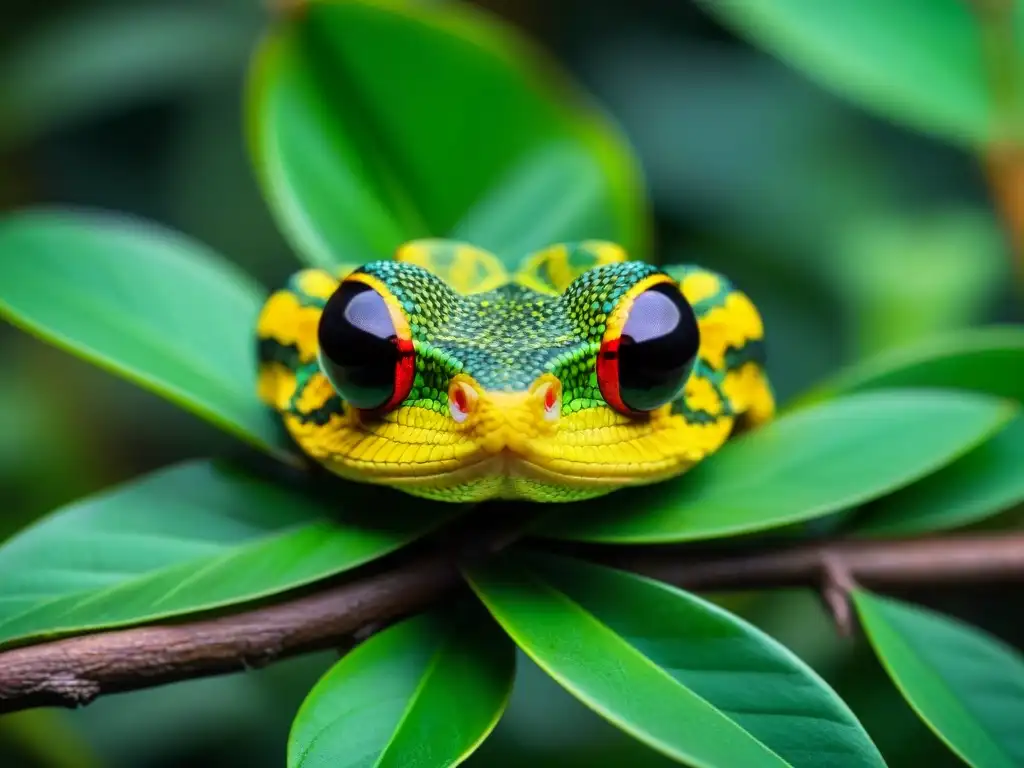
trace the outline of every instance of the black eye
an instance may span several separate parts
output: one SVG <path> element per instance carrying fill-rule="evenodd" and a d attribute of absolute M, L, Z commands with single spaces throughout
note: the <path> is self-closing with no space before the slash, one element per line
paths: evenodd
<path fill-rule="evenodd" d="M 597 371 L 601 393 L 611 406 L 622 412 L 644 412 L 653 410 L 677 398 L 686 382 L 697 356 L 699 345 L 699 329 L 693 309 L 674 285 L 662 282 L 641 293 L 634 299 L 620 336 L 604 341 L 598 356 Z"/>
<path fill-rule="evenodd" d="M 387 411 L 401 403 L 410 391 L 414 370 L 413 348 L 411 339 L 400 337 L 384 297 L 367 284 L 356 280 L 344 280 L 327 302 L 319 321 L 318 334 L 321 368 L 341 397 L 357 409 Z"/>

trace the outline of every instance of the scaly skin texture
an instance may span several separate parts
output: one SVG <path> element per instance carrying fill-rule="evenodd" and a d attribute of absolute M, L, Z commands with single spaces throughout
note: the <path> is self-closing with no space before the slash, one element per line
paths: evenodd
<path fill-rule="evenodd" d="M 774 398 L 764 372 L 763 323 L 754 305 L 722 276 L 694 266 L 656 267 L 628 259 L 617 245 L 596 241 L 557 245 L 526 258 L 512 276 L 495 256 L 464 244 L 441 240 L 422 240 L 399 247 L 394 260 L 340 269 L 336 274 L 310 269 L 298 272 L 265 304 L 258 322 L 260 398 L 279 412 L 287 429 L 304 453 L 336 474 L 357 481 L 384 484 L 424 497 L 457 502 L 510 497 L 549 502 L 583 500 L 626 486 L 654 482 L 676 476 L 719 449 L 735 431 L 759 425 L 774 416 Z M 701 338 L 697 362 L 679 399 L 643 416 L 622 415 L 607 405 L 597 385 L 596 358 L 603 337 L 620 332 L 634 297 L 658 282 L 676 281 L 697 315 Z M 319 367 L 317 329 L 323 306 L 344 276 L 366 282 L 384 296 L 399 334 L 414 341 L 415 377 L 411 391 L 397 409 L 371 418 L 344 403 Z M 449 393 L 457 386 L 469 395 L 469 416 L 460 423 L 449 413 Z M 544 414 L 551 389 L 562 398 L 560 412 Z"/>

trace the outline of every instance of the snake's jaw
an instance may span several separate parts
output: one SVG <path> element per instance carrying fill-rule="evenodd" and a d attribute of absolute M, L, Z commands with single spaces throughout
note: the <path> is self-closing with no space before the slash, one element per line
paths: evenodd
<path fill-rule="evenodd" d="M 449 392 L 449 402 L 452 416 L 469 439 L 473 440 L 485 453 L 496 456 L 507 453 L 529 459 L 535 452 L 536 440 L 554 437 L 559 427 L 561 404 L 561 382 L 551 374 L 545 374 L 537 379 L 526 392 L 485 391 L 468 376 L 460 375 L 453 378 Z"/>
<path fill-rule="evenodd" d="M 538 378 L 525 392 L 486 391 L 471 376 L 460 374 L 452 379 L 448 395 L 452 423 L 469 448 L 464 468 L 448 476 L 453 485 L 488 478 L 503 489 L 494 495 L 544 500 L 593 497 L 628 485 L 650 483 L 678 474 L 718 448 L 728 436 L 733 420 L 723 419 L 704 425 L 691 424 L 666 406 L 643 417 L 625 416 L 607 407 L 563 412 L 561 381 L 549 373 Z"/>

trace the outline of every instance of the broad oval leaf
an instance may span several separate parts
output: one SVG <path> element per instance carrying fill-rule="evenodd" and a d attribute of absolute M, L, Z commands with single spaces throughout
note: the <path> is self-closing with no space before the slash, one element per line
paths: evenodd
<path fill-rule="evenodd" d="M 252 67 L 247 105 L 250 149 L 263 189 L 282 230 L 305 259 L 321 267 L 390 257 L 401 242 L 424 236 L 456 237 L 512 259 L 556 241 L 595 238 L 613 239 L 641 258 L 647 245 L 647 220 L 639 171 L 618 131 L 585 100 L 546 57 L 511 30 L 476 10 L 461 6 L 372 0 L 312 0 L 297 13 L 281 19 L 264 42 Z"/>
<path fill-rule="evenodd" d="M 963 455 L 1005 425 L 1016 413 L 1012 403 L 981 394 L 910 389 L 861 393 L 785 414 L 774 422 L 730 442 L 716 454 L 679 478 L 639 489 L 621 491 L 580 506 L 568 504 L 542 520 L 538 532 L 543 536 L 590 541 L 626 543 L 676 542 L 739 535 L 817 518 L 866 502 L 918 480 Z"/>
<path fill-rule="evenodd" d="M 813 671 L 779 643 L 725 610 L 680 590 L 650 579 L 604 567 L 551 556 L 511 555 L 468 570 L 467 579 L 487 607 L 523 651 L 572 694 L 609 721 L 655 749 L 689 765 L 716 768 L 773 766 L 853 768 L 857 766 L 885 766 L 881 756 L 847 706 Z"/>
<path fill-rule="evenodd" d="M 948 617 L 920 607 L 860 590 L 853 592 L 854 605 L 870 642 L 885 668 L 910 705 L 930 728 L 967 763 L 977 768 L 1012 768 L 1024 764 L 1024 732 L 1020 729 L 1024 718 L 1024 660 L 1018 652 L 985 632 Z"/>
<path fill-rule="evenodd" d="M 977 522 L 1024 503 L 1024 416 L 1018 415 L 1001 431 L 966 455 L 939 471 L 903 489 L 870 503 L 858 511 L 853 527 L 856 532 L 869 535 L 906 536 L 955 528 Z"/>
<path fill-rule="evenodd" d="M 947 467 L 898 492 L 872 502 L 859 512 L 852 527 L 860 533 L 887 535 L 905 535 L 947 529 L 972 523 L 1006 510 L 1024 499 L 1024 477 L 1019 469 L 1024 458 L 1024 434 L 1020 416 L 993 437 Z M 995 326 L 958 331 L 887 352 L 847 369 L 798 400 L 797 406 L 849 393 L 896 387 L 935 387 L 982 392 L 1024 402 L 1024 330 L 1018 326 Z"/>
<path fill-rule="evenodd" d="M 1019 374 L 1024 368 L 1024 326 L 992 326 L 964 330 L 930 339 L 883 353 L 843 371 L 799 399 L 798 403 L 803 404 L 851 393 L 883 388 L 922 387 L 977 391 L 1024 402 L 1024 378 Z"/>
<path fill-rule="evenodd" d="M 178 465 L 74 503 L 50 515 L 0 547 L 0 645 L 144 622 L 227 606 L 272 595 L 346 571 L 385 555 L 422 535 L 459 511 L 459 505 L 394 503 L 397 492 L 357 485 L 347 490 L 345 499 L 330 504 L 289 490 L 280 485 L 203 461 Z M 387 504 L 390 512 L 384 521 L 375 511 Z"/>
<path fill-rule="evenodd" d="M 703 0 L 702 6 L 739 32 L 800 70 L 810 78 L 868 108 L 913 127 L 968 146 L 979 146 L 991 140 L 996 115 L 991 99 L 982 30 L 970 3 L 959 0 L 859 0 L 847 3 L 825 3 L 814 0 Z"/>
<path fill-rule="evenodd" d="M 157 393 L 212 422 L 261 449 L 285 456 L 285 443 L 268 409 L 257 400 L 255 328 L 265 291 L 250 278 L 200 244 L 161 227 L 110 214 L 43 209 L 17 213 L 0 219 L 0 316 L 51 343 Z"/>
<path fill-rule="evenodd" d="M 515 647 L 478 605 L 460 605 L 454 610 L 434 612 L 403 621 L 369 638 L 334 665 L 313 688 L 296 716 L 289 739 L 287 763 L 289 768 L 320 766 L 342 768 L 442 768 L 459 765 L 479 746 L 501 718 L 511 692 L 515 669 Z"/>

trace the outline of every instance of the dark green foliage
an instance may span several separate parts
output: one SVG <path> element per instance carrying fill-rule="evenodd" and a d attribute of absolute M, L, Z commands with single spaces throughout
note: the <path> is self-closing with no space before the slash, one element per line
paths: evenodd
<path fill-rule="evenodd" d="M 872 768 L 886 764 L 863 724 L 827 681 L 786 647 L 726 608 L 682 590 L 573 557 L 544 554 L 554 539 L 636 546 L 769 534 L 803 536 L 806 522 L 831 525 L 837 535 L 881 537 L 935 532 L 985 520 L 1024 502 L 1024 329 L 1008 326 L 970 330 L 890 351 L 845 370 L 787 405 L 777 421 L 737 440 L 680 479 L 556 509 L 508 554 L 465 569 L 465 599 L 404 620 L 367 639 L 302 691 L 287 750 L 287 766 L 450 766 L 469 759 L 505 713 L 515 674 L 516 647 L 581 703 L 619 730 L 640 765 L 679 763 L 705 768 L 770 766 Z M 621 242 L 633 256 L 646 257 L 650 213 L 630 147 L 538 51 L 511 30 L 456 5 L 314 0 L 302 15 L 277 21 L 253 62 L 246 107 L 251 159 L 280 229 L 303 260 L 318 267 L 382 259 L 408 238 L 458 237 L 512 259 L 554 242 L 596 237 Z M 60 508 L 0 545 L 0 645 L 4 648 L 103 629 L 174 620 L 210 609 L 227 610 L 343 575 L 414 543 L 465 510 L 331 479 L 327 495 L 302 492 L 233 463 L 198 460 L 166 469 Z M 208 249 L 179 235 L 106 214 L 49 209 L 8 215 L 0 224 L 0 311 L 11 323 L 174 402 L 278 461 L 293 460 L 256 394 L 254 322 L 266 289 Z M 978 32 L 963 1 L 712 0 L 709 9 L 812 77 L 901 121 L 972 147 L 986 144 L 997 105 L 985 89 Z M 1019 653 L 979 630 L 938 613 L 857 589 L 852 599 L 871 648 L 906 701 L 955 755 L 976 768 L 1010 768 L 1024 764 L 1024 669 Z M 11 137 L 44 119 L 48 108 L 21 92 L 22 117 Z M 48 750 L 55 764 L 88 765 L 74 755 Z M 32 722 L 7 720 L 12 732 L 32 737 Z M 155 48 L 138 65 L 178 55 Z M 107 72 L 101 56 L 91 64 L 92 78 Z"/>

